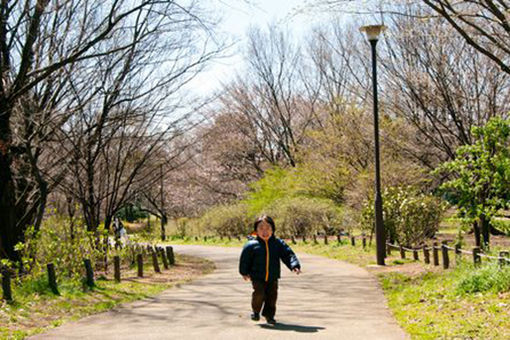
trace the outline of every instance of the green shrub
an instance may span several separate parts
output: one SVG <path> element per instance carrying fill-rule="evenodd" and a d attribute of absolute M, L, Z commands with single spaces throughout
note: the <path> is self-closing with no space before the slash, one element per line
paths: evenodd
<path fill-rule="evenodd" d="M 493 292 L 505 292 L 510 291 L 510 267 L 499 268 L 497 264 L 491 264 L 477 269 L 467 270 L 457 287 L 457 292 L 460 294 L 465 294 L 490 291 Z"/>
<path fill-rule="evenodd" d="M 340 223 L 341 215 L 340 209 L 330 200 L 304 197 L 286 197 L 273 202 L 264 212 L 274 218 L 278 235 L 287 236 L 293 235 L 304 236 L 311 235 L 319 232 L 323 232 L 329 234 L 335 233 Z"/>
<path fill-rule="evenodd" d="M 101 258 L 101 251 L 95 248 L 96 237 L 91 233 L 87 232 L 86 228 L 82 222 L 76 219 L 72 227 L 68 219 L 56 216 L 51 216 L 44 220 L 38 233 L 31 228 L 26 232 L 25 239 L 25 243 L 17 245 L 17 249 L 21 252 L 25 272 L 31 273 L 35 277 L 44 271 L 47 263 L 54 263 L 58 275 L 63 275 L 67 277 L 71 277 L 79 275 L 83 272 L 83 259 L 88 258 L 94 261 Z M 98 233 L 102 234 L 101 229 Z"/>
<path fill-rule="evenodd" d="M 412 187 L 391 187 L 384 190 L 383 195 L 383 215 L 384 223 L 388 237 L 392 241 L 401 244 L 409 246 L 418 244 L 431 237 L 437 232 L 442 215 L 447 206 L 439 198 L 418 192 Z M 364 203 L 360 224 L 362 228 L 367 231 L 371 231 L 374 226 L 374 204 L 372 199 Z"/>
<path fill-rule="evenodd" d="M 213 232 L 215 234 L 221 236 L 243 236 L 248 234 L 252 231 L 251 224 L 254 218 L 248 212 L 247 206 L 241 202 L 236 204 L 228 205 L 221 205 L 213 208 L 206 212 L 197 222 L 201 230 Z"/>
<path fill-rule="evenodd" d="M 266 170 L 263 178 L 262 178 L 250 185 L 252 190 L 242 202 L 246 204 L 246 208 L 249 214 L 253 216 L 260 214 L 260 212 L 265 210 L 276 201 L 287 197 L 291 197 L 303 194 L 303 190 L 301 180 L 295 169 L 284 169 L 276 167 L 275 168 Z"/>

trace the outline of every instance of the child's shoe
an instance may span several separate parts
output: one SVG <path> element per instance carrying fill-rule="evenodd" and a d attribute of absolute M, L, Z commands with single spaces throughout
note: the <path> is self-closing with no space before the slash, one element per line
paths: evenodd
<path fill-rule="evenodd" d="M 260 314 L 255 312 L 254 311 L 251 315 L 251 320 L 255 321 L 259 321 L 260 319 Z"/>
<path fill-rule="evenodd" d="M 266 316 L 266 319 L 267 323 L 272 325 L 276 324 L 276 320 L 273 318 L 267 318 Z"/>

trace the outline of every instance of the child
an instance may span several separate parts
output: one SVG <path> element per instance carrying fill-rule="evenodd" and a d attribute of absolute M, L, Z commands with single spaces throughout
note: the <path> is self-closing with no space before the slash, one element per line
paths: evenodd
<path fill-rule="evenodd" d="M 274 317 L 276 310 L 276 305 L 278 285 L 278 280 L 280 277 L 280 258 L 288 268 L 297 274 L 300 274 L 300 264 L 297 257 L 288 245 L 282 240 L 274 236 L 275 224 L 271 217 L 267 216 L 262 216 L 255 221 L 254 228 L 257 237 L 247 242 L 244 246 L 240 258 L 239 271 L 245 280 L 251 280 L 253 288 L 252 299 L 252 312 L 251 319 L 257 322 L 260 318 L 260 311 L 264 303 L 264 308 L 261 313 L 266 319 L 269 324 L 276 324 Z"/>

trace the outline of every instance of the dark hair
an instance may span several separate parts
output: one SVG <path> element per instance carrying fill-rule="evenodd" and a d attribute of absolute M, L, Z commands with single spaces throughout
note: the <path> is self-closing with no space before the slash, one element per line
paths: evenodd
<path fill-rule="evenodd" d="M 256 231 L 258 226 L 260 223 L 266 221 L 271 227 L 274 234 L 275 228 L 275 224 L 272 218 L 266 215 L 263 215 L 256 219 L 256 220 L 254 223 L 254 231 Z"/>

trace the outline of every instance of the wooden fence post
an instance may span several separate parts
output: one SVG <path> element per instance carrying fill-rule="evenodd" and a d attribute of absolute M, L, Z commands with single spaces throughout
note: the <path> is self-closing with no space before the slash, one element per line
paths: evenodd
<path fill-rule="evenodd" d="M 158 246 L 158 251 L 160 254 L 162 258 L 163 264 L 165 269 L 169 269 L 169 265 L 167 257 L 163 248 L 159 248 Z"/>
<path fill-rule="evenodd" d="M 315 244 L 319 243 L 317 241 L 317 237 L 314 233 L 313 238 L 314 245 Z"/>
<path fill-rule="evenodd" d="M 116 282 L 120 282 L 121 281 L 120 264 L 120 258 L 117 254 L 115 257 L 114 255 L 114 277 Z"/>
<path fill-rule="evenodd" d="M 5 267 L 2 271 L 2 279 L 3 299 L 6 301 L 12 301 L 11 277 L 11 275 L 10 271 L 6 268 Z"/>
<path fill-rule="evenodd" d="M 413 249 L 413 258 L 415 261 L 419 261 L 419 256 L 418 251 L 417 249 Z"/>
<path fill-rule="evenodd" d="M 155 272 L 157 273 L 161 273 L 160 267 L 159 266 L 157 252 L 152 252 L 153 267 Z"/>
<path fill-rule="evenodd" d="M 480 249 L 479 247 L 475 247 L 472 249 L 473 255 L 473 262 L 475 266 L 477 266 L 481 264 L 481 258 L 479 254 L 480 254 Z"/>
<path fill-rule="evenodd" d="M 400 251 L 401 259 L 405 259 L 406 257 L 405 251 L 402 245 L 399 246 Z"/>
<path fill-rule="evenodd" d="M 138 273 L 138 277 L 143 277 L 143 255 L 141 254 L 137 254 L 137 259 Z"/>
<path fill-rule="evenodd" d="M 366 247 L 366 238 L 364 234 L 362 237 L 362 244 L 364 250 Z"/>
<path fill-rule="evenodd" d="M 442 251 L 443 267 L 444 269 L 448 269 L 449 267 L 449 255 L 447 245 L 447 241 L 442 241 Z"/>
<path fill-rule="evenodd" d="M 509 255 L 510 253 L 507 251 L 501 251 L 499 254 L 500 260 L 499 258 L 499 263 L 501 267 L 503 267 L 508 264 L 507 261 L 509 261 Z"/>
<path fill-rule="evenodd" d="M 328 245 L 328 238 L 327 234 L 325 234 L 324 239 L 324 244 L 327 245 Z"/>
<path fill-rule="evenodd" d="M 339 234 L 341 233 L 337 234 L 337 242 L 340 244 L 342 240 L 341 239 L 341 234 Z"/>
<path fill-rule="evenodd" d="M 302 238 L 303 243 L 306 243 L 306 235 L 303 235 Z"/>
<path fill-rule="evenodd" d="M 351 236 L 351 245 L 354 246 L 355 246 L 355 237 L 353 236 Z"/>
<path fill-rule="evenodd" d="M 455 246 L 455 261 L 456 267 L 460 262 L 460 261 L 462 258 L 461 245 L 457 243 Z"/>
<path fill-rule="evenodd" d="M 49 286 L 51 290 L 54 294 L 59 295 L 59 293 L 56 280 L 55 268 L 53 263 L 48 263 L 47 266 L 47 270 Z"/>
<path fill-rule="evenodd" d="M 173 251 L 173 247 L 171 246 L 167 246 L 166 249 L 167 257 L 170 265 L 175 265 L 175 259 Z"/>
<path fill-rule="evenodd" d="M 94 275 L 90 259 L 84 259 L 84 264 L 86 271 L 86 282 L 87 286 L 92 287 L 95 285 L 94 280 Z"/>
<path fill-rule="evenodd" d="M 291 239 L 292 244 L 296 244 L 296 240 L 294 234 L 293 236 L 292 234 Z"/>
<path fill-rule="evenodd" d="M 434 266 L 439 266 L 439 259 L 438 248 L 438 244 L 439 243 L 435 242 L 433 244 L 433 262 Z"/>
<path fill-rule="evenodd" d="M 430 254 L 429 249 L 426 244 L 423 249 L 424 256 L 424 260 L 425 264 L 430 264 Z"/>

